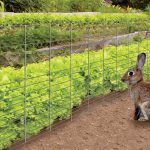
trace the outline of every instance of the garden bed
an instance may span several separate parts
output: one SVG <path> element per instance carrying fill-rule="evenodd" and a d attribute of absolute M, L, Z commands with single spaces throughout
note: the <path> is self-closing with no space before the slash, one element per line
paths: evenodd
<path fill-rule="evenodd" d="M 78 114 L 77 112 L 73 115 L 73 119 L 71 123 L 71 121 L 67 121 L 59 126 L 55 126 L 55 130 L 52 130 L 52 132 L 46 132 L 33 139 L 27 143 L 23 145 L 17 146 L 12 147 L 12 150 L 26 150 L 26 149 L 30 150 L 34 149 L 57 150 L 63 149 L 64 150 L 78 150 L 82 149 L 87 150 L 98 150 L 102 149 L 111 150 L 131 150 L 135 149 L 145 150 L 149 149 L 150 145 L 150 138 L 149 134 L 150 130 L 150 122 L 139 122 L 133 120 L 133 114 L 134 108 L 129 96 L 128 92 L 124 92 L 115 94 L 116 96 L 112 93 L 108 95 L 103 98 L 99 97 L 95 98 L 89 106 L 89 110 L 87 105 L 79 109 Z"/>

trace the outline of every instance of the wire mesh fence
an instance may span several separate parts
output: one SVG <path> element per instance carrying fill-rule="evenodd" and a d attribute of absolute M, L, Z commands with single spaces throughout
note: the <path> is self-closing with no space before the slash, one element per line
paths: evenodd
<path fill-rule="evenodd" d="M 0 149 L 6 148 L 16 141 L 23 140 L 25 143 L 30 137 L 39 133 L 44 129 L 52 130 L 53 125 L 56 120 L 71 119 L 72 121 L 73 113 L 73 109 L 79 106 L 85 102 L 88 110 L 91 98 L 99 95 L 104 96 L 109 93 L 115 91 L 121 91 L 127 88 L 120 80 L 123 73 L 131 66 L 135 66 L 137 55 L 141 52 L 145 52 L 147 55 L 147 60 L 143 71 L 145 79 L 150 79 L 149 64 L 150 47 L 149 46 L 149 28 L 143 29 L 144 23 L 136 25 L 118 23 L 110 25 L 98 23 L 78 24 L 69 23 L 67 24 L 52 24 L 28 25 L 5 27 L 1 27 L 0 46 L 0 51 L 2 52 L 0 66 L 1 64 L 0 77 L 1 78 L 0 85 Z"/>

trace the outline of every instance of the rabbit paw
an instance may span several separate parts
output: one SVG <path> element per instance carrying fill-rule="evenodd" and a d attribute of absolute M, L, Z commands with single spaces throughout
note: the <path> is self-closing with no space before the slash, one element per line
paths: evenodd
<path fill-rule="evenodd" d="M 141 117 L 137 120 L 141 122 L 148 121 L 148 119 L 143 118 L 145 117 Z"/>

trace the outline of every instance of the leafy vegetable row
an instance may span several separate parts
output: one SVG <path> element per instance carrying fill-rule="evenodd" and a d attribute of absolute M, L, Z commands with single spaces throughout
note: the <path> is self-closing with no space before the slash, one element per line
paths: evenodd
<path fill-rule="evenodd" d="M 132 24 L 133 23 L 135 24 L 139 22 L 147 21 L 149 20 L 149 16 L 147 14 L 141 13 L 134 13 L 124 14 L 126 13 L 118 14 L 106 14 L 100 13 L 96 15 L 87 15 L 83 14 L 73 15 L 52 14 L 23 14 L 13 15 L 9 15 L 0 19 L 0 25 L 3 26 L 18 25 L 22 25 L 27 24 L 25 25 L 37 24 L 41 24 L 54 23 L 59 24 L 78 23 L 84 24 L 87 23 L 92 23 L 105 24 L 107 25 L 117 23 L 128 23 Z"/>

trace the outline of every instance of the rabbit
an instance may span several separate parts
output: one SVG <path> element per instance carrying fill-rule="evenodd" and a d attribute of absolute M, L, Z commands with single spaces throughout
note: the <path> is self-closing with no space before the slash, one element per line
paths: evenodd
<path fill-rule="evenodd" d="M 146 59 L 146 54 L 144 53 L 142 53 L 137 56 L 137 63 L 135 67 L 127 70 L 127 72 L 121 77 L 122 82 L 127 83 L 130 94 L 131 99 L 133 102 L 135 106 L 135 110 L 134 119 L 135 120 L 143 121 L 150 120 L 150 81 L 144 81 L 142 71 L 142 69 L 145 63 Z M 141 116 L 142 114 L 143 116 L 143 117 Z"/>

